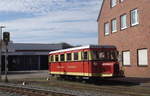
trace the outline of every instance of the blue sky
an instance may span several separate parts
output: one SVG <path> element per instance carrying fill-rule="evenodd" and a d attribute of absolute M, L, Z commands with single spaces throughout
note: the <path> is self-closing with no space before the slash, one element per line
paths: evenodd
<path fill-rule="evenodd" d="M 102 0 L 0 0 L 1 1 L 0 6 L 1 6 L 0 11 L 0 25 L 4 25 L 7 27 L 2 31 L 7 31 L 11 32 L 11 40 L 16 43 L 55 43 L 66 42 L 75 45 L 97 44 L 97 33 L 98 35 L 97 22 L 96 22 L 98 15 L 101 6 Z"/>

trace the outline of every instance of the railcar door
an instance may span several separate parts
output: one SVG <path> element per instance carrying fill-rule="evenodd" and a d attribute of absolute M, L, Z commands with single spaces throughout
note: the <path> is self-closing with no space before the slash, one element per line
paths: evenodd
<path fill-rule="evenodd" d="M 89 51 L 87 50 L 83 50 L 82 56 L 83 64 L 83 75 L 85 76 L 89 76 Z"/>

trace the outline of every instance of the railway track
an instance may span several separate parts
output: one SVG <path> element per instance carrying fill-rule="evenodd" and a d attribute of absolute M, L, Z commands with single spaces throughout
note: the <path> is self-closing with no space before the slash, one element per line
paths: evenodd
<path fill-rule="evenodd" d="M 0 83 L 0 90 L 5 92 L 16 93 L 21 95 L 30 96 L 74 96 L 76 95 L 68 94 L 60 92 L 57 91 L 57 92 L 53 90 L 48 90 L 36 87 L 27 86 L 23 86 L 18 84 L 12 84 Z"/>
<path fill-rule="evenodd" d="M 128 84 L 131 82 L 125 82 L 115 81 L 114 83 L 114 80 L 105 81 L 101 82 L 100 86 L 98 83 L 98 85 L 87 83 L 86 84 L 82 83 L 75 82 L 65 81 L 55 80 L 54 78 L 54 82 L 52 79 L 50 82 L 45 82 L 50 86 L 57 86 L 63 88 L 78 90 L 84 90 L 82 91 L 86 90 L 88 92 L 92 91 L 95 92 L 92 96 L 104 96 L 106 95 L 101 95 L 101 93 L 104 94 L 102 93 L 107 93 L 112 94 L 109 96 L 150 96 L 150 92 L 149 88 L 147 88 L 140 86 L 136 84 Z M 38 82 L 39 86 L 40 84 L 44 85 L 43 82 Z"/>
<path fill-rule="evenodd" d="M 71 86 L 67 88 L 64 88 L 59 86 L 55 87 L 57 86 L 42 87 L 37 84 L 36 85 L 31 83 L 28 85 L 23 86 L 20 84 L 16 84 L 10 83 L 8 84 L 4 83 L 0 83 L 0 90 L 7 92 L 14 93 L 16 93 L 27 96 L 127 96 L 125 95 L 120 95 L 114 94 L 103 92 L 99 91 L 101 92 L 98 92 L 86 90 L 86 87 L 85 90 L 83 90 L 81 89 L 80 91 L 81 86 L 78 86 L 78 88 L 79 90 L 77 90 L 73 88 L 75 86 Z M 74 89 L 71 89 L 72 88 Z"/>
<path fill-rule="evenodd" d="M 22 84 L 22 80 L 20 81 L 12 81 L 12 83 L 0 83 L 0 90 L 3 90 L 9 92 L 13 92 L 21 94 L 26 96 L 150 96 L 150 92 L 149 88 L 138 85 L 134 84 L 136 85 L 129 84 L 128 82 L 123 82 L 115 81 L 115 82 L 110 80 L 108 81 L 104 81 L 97 85 L 93 84 L 76 82 L 68 81 L 57 80 L 54 78 L 53 78 L 49 81 L 41 79 L 26 79 L 26 84 L 24 87 Z"/>

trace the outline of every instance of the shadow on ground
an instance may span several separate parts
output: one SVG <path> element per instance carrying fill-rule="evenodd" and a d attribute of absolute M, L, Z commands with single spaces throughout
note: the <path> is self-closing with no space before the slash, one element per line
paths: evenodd
<path fill-rule="evenodd" d="M 36 74 L 40 73 L 39 74 L 47 71 L 43 70 L 32 70 L 30 71 L 8 71 L 8 74 L 11 75 L 24 74 L 33 74 L 38 73 Z M 4 74 L 4 73 L 5 72 L 1 73 Z"/>
<path fill-rule="evenodd" d="M 109 86 L 134 86 L 139 85 L 145 83 L 149 83 L 149 87 L 150 85 L 150 78 L 135 78 L 131 77 L 133 78 L 129 77 L 131 78 L 127 77 L 129 78 L 106 78 L 100 79 L 102 78 L 98 79 L 92 79 L 88 80 L 90 79 L 84 80 L 80 80 L 70 79 L 72 80 L 68 79 L 65 79 L 65 80 L 73 82 L 80 82 L 90 84 L 98 85 L 102 86 L 100 85 Z"/>
<path fill-rule="evenodd" d="M 149 87 L 150 85 L 150 78 L 137 78 L 130 77 L 126 78 L 120 78 L 114 79 L 116 78 L 112 79 L 105 79 L 98 81 L 94 82 L 94 84 L 99 85 L 107 85 L 110 86 L 108 85 L 119 86 L 117 85 L 124 86 L 134 86 L 139 85 L 145 83 L 149 83 Z"/>

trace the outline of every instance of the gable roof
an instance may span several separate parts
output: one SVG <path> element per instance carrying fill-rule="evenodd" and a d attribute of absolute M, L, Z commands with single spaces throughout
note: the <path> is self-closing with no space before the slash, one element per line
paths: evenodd
<path fill-rule="evenodd" d="M 9 44 L 8 48 L 12 50 L 13 49 L 15 51 L 25 50 L 28 51 L 34 50 L 39 51 L 43 50 L 47 51 L 56 50 L 64 49 L 74 47 L 66 43 L 61 43 L 51 44 L 47 44 L 33 43 L 12 43 L 14 42 L 10 43 Z"/>
<path fill-rule="evenodd" d="M 102 3 L 98 16 L 97 21 L 97 23 L 100 17 L 101 13 L 105 0 L 103 0 Z"/>

